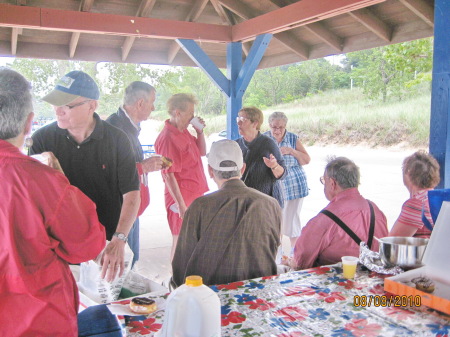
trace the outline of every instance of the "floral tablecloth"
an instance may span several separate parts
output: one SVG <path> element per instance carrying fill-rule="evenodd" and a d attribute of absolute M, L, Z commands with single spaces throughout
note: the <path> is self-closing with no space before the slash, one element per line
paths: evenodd
<path fill-rule="evenodd" d="M 448 336 L 450 331 L 450 316 L 435 311 L 425 306 L 417 307 L 404 306 L 406 307 L 381 306 L 382 300 L 376 303 L 354 306 L 354 296 L 369 296 L 381 298 L 386 294 L 383 289 L 384 276 L 372 272 L 359 270 L 354 280 L 347 280 L 342 277 L 342 268 L 338 265 L 333 265 L 250 280 L 211 287 L 220 297 L 222 308 L 222 336 L 267 336 L 282 337 L 317 336 Z M 165 313 L 162 311 L 150 316 L 118 317 L 127 336 L 151 336 L 161 328 Z"/>

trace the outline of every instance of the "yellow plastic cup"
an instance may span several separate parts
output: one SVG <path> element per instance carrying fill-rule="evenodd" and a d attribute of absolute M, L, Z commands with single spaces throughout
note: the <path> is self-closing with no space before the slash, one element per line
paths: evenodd
<path fill-rule="evenodd" d="M 343 277 L 347 279 L 353 279 L 356 273 L 356 269 L 359 259 L 358 257 L 350 256 L 344 256 L 340 259 L 342 259 L 343 271 Z"/>

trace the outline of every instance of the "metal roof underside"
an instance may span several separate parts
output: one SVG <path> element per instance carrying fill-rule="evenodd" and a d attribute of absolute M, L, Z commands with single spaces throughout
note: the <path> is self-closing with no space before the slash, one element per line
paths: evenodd
<path fill-rule="evenodd" d="M 227 43 L 242 42 L 244 54 L 247 54 L 256 36 L 266 33 L 274 34 L 259 67 L 264 68 L 287 64 L 433 36 L 434 24 L 434 0 L 201 0 L 0 0 L 0 56 L 71 60 L 120 62 L 182 66 L 196 66 L 191 59 L 177 43 L 176 39 L 193 39 L 219 68 L 226 68 Z"/>

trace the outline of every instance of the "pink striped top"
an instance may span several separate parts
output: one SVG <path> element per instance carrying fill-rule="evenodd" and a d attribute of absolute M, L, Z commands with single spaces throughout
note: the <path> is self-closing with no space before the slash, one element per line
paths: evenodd
<path fill-rule="evenodd" d="M 429 220 L 432 225 L 434 225 L 430 212 L 429 208 L 428 195 L 428 190 L 421 190 L 415 194 L 403 204 L 402 209 L 397 222 L 408 226 L 412 226 L 417 228 L 417 232 L 412 236 L 417 237 L 424 237 L 429 238 L 432 232 L 423 224 L 422 219 L 422 208 L 424 208 L 426 218 Z"/>

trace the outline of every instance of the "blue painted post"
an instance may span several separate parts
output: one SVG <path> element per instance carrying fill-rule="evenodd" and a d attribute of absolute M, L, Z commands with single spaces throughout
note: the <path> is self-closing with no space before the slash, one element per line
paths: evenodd
<path fill-rule="evenodd" d="M 227 139 L 235 139 L 239 138 L 238 129 L 236 119 L 238 113 L 242 106 L 242 98 L 253 75 L 257 68 L 272 37 L 272 34 L 263 34 L 256 38 L 243 65 L 242 62 L 242 44 L 238 42 L 231 43 L 227 45 L 227 78 L 195 41 L 184 39 L 176 39 L 181 47 L 190 57 L 207 75 L 211 80 L 227 97 Z"/>
<path fill-rule="evenodd" d="M 238 113 L 242 106 L 242 94 L 238 98 L 236 87 L 238 76 L 242 66 L 242 43 L 238 42 L 234 42 L 227 45 L 227 74 L 230 81 L 230 93 L 227 99 L 227 138 L 235 140 L 235 139 L 239 138 L 238 128 L 236 120 Z"/>
<path fill-rule="evenodd" d="M 449 36 L 450 28 L 450 0 L 435 0 L 434 5 L 434 11 L 435 15 L 434 24 L 434 45 L 433 68 L 432 93 L 431 106 L 430 135 L 430 140 L 429 151 L 438 161 L 441 167 L 441 181 L 437 188 L 450 188 L 450 106 L 449 102 L 450 92 L 450 40 Z"/>

